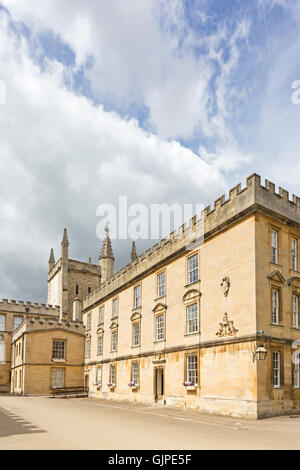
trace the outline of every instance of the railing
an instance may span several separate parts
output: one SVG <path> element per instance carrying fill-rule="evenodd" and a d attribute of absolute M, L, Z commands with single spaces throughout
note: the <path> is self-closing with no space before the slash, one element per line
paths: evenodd
<path fill-rule="evenodd" d="M 54 399 L 57 396 L 64 396 L 64 398 L 67 398 L 67 396 L 75 396 L 76 398 L 83 397 L 88 397 L 89 389 L 90 388 L 83 386 L 79 386 L 81 387 L 51 387 L 51 391 Z"/>

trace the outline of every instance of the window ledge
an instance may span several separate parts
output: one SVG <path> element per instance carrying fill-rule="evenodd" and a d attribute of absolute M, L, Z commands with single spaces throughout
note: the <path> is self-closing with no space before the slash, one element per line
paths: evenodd
<path fill-rule="evenodd" d="M 268 263 L 270 264 L 277 267 L 283 268 L 283 266 L 277 263 L 275 263 L 271 261 Z"/>
<path fill-rule="evenodd" d="M 187 332 L 184 336 L 186 337 L 198 335 L 200 334 L 200 331 L 196 331 L 198 332 L 188 333 Z"/>
<path fill-rule="evenodd" d="M 293 330 L 300 331 L 300 327 L 298 327 L 292 326 L 291 329 Z"/>
<path fill-rule="evenodd" d="M 269 326 L 274 326 L 280 328 L 284 328 L 284 325 L 281 324 L 271 323 L 270 322 Z"/>
<path fill-rule="evenodd" d="M 198 279 L 198 280 L 187 284 L 187 285 L 184 286 L 184 288 L 187 288 L 200 282 L 200 279 Z"/>
<path fill-rule="evenodd" d="M 52 357 L 52 362 L 63 363 L 67 362 L 66 361 L 65 359 L 53 359 Z"/>
<path fill-rule="evenodd" d="M 140 347 L 141 345 L 140 344 L 138 345 L 131 346 L 131 349 L 135 349 Z"/>
<path fill-rule="evenodd" d="M 164 339 L 160 339 L 162 340 L 154 340 L 153 343 L 161 343 L 167 341 Z"/>
<path fill-rule="evenodd" d="M 158 297 L 155 299 L 154 298 L 154 302 L 163 301 L 161 300 L 166 298 L 166 293 L 165 295 Z"/>

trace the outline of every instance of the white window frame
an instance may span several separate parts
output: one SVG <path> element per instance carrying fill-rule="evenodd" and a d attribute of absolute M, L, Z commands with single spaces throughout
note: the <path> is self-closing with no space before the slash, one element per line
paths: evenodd
<path fill-rule="evenodd" d="M 117 331 L 113 331 L 111 334 L 111 352 L 117 352 L 118 348 L 118 333 Z"/>
<path fill-rule="evenodd" d="M 4 314 L 0 314 L 0 331 L 2 332 L 6 331 L 6 315 Z"/>
<path fill-rule="evenodd" d="M 15 315 L 14 318 L 14 330 L 15 330 L 21 325 L 23 321 L 23 317 L 20 315 Z M 16 320 L 18 320 L 18 324 L 16 326 Z"/>
<path fill-rule="evenodd" d="M 137 347 L 140 346 L 140 322 L 136 322 L 132 324 L 132 345 L 133 347 Z"/>
<path fill-rule="evenodd" d="M 165 295 L 166 290 L 165 289 L 165 281 L 166 275 L 165 277 L 165 272 L 163 272 L 157 275 L 157 292 L 158 298 L 164 297 Z"/>
<path fill-rule="evenodd" d="M 134 287 L 134 308 L 140 308 L 141 306 L 141 286 L 140 284 Z"/>
<path fill-rule="evenodd" d="M 85 358 L 88 359 L 91 357 L 91 339 L 89 338 L 87 338 L 85 342 Z"/>
<path fill-rule="evenodd" d="M 280 380 L 281 366 L 281 362 L 280 364 L 281 358 L 280 351 L 273 351 L 273 384 L 274 388 L 280 388 L 281 385 Z"/>
<path fill-rule="evenodd" d="M 194 303 L 186 307 L 187 330 L 187 334 L 194 334 L 199 332 L 199 326 L 198 307 L 198 303 Z"/>
<path fill-rule="evenodd" d="M 104 322 L 104 307 L 103 305 L 99 307 L 99 324 L 105 323 Z"/>
<path fill-rule="evenodd" d="M 199 279 L 199 261 L 198 254 L 189 257 L 188 260 L 188 284 L 191 284 L 198 281 Z"/>
<path fill-rule="evenodd" d="M 139 384 L 139 363 L 137 361 L 133 361 L 135 362 L 132 362 L 131 379 L 131 381 L 137 385 Z"/>
<path fill-rule="evenodd" d="M 118 316 L 118 310 L 119 306 L 118 303 L 118 298 L 114 298 L 116 299 L 113 299 L 112 306 L 112 317 L 115 318 Z"/>
<path fill-rule="evenodd" d="M 162 315 L 158 315 L 155 319 L 156 331 L 156 341 L 164 341 L 165 339 L 165 314 L 160 314 Z"/>
<path fill-rule="evenodd" d="M 299 298 L 297 295 L 293 294 L 292 298 L 293 308 L 293 326 L 294 328 L 298 328 L 299 326 Z"/>
<path fill-rule="evenodd" d="M 96 383 L 98 386 L 102 385 L 102 367 L 100 366 L 97 367 L 96 376 Z"/>
<path fill-rule="evenodd" d="M 279 289 L 273 288 L 272 289 L 272 323 L 278 325 L 280 320 L 280 294 Z"/>
<path fill-rule="evenodd" d="M 291 243 L 291 247 L 292 265 L 292 269 L 295 271 L 297 271 L 297 266 L 298 246 L 298 240 L 293 238 L 292 237 Z"/>
<path fill-rule="evenodd" d="M 116 367 L 115 365 L 111 365 L 110 368 L 110 382 L 112 385 L 116 385 Z"/>
<path fill-rule="evenodd" d="M 64 340 L 53 340 L 52 347 L 52 360 L 55 361 L 55 360 L 60 361 L 65 361 L 66 355 L 66 341 Z"/>
<path fill-rule="evenodd" d="M 5 345 L 4 336 L 0 335 L 0 364 L 6 362 L 6 350 Z"/>
<path fill-rule="evenodd" d="M 51 387 L 62 388 L 64 388 L 65 384 L 65 369 L 57 368 L 52 368 L 51 371 Z"/>
<path fill-rule="evenodd" d="M 91 330 L 92 320 L 92 318 L 91 313 L 88 313 L 87 316 L 87 330 Z"/>
<path fill-rule="evenodd" d="M 299 389 L 300 387 L 300 351 L 299 351 L 297 359 L 294 365 L 294 388 Z"/>
<path fill-rule="evenodd" d="M 101 335 L 97 337 L 97 355 L 99 356 L 103 355 L 103 335 Z"/>
<path fill-rule="evenodd" d="M 195 355 L 187 355 L 186 358 L 186 380 L 187 382 L 191 382 L 197 385 L 198 385 L 198 357 L 195 353 Z"/>
<path fill-rule="evenodd" d="M 272 260 L 271 260 L 273 264 L 278 264 L 278 233 L 276 230 L 272 230 L 271 240 L 272 254 Z"/>

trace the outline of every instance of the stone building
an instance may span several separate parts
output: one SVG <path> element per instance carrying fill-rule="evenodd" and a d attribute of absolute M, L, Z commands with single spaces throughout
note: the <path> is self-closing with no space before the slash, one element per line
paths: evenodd
<path fill-rule="evenodd" d="M 26 316 L 30 311 L 30 316 L 34 318 L 38 317 L 41 319 L 49 319 L 58 318 L 60 311 L 59 307 L 55 307 L 43 305 L 37 303 L 33 304 L 30 302 L 26 302 L 11 300 L 10 302 L 5 298 L 0 304 L 0 392 L 7 392 L 10 390 L 11 368 L 11 348 L 13 331 L 22 323 Z"/>
<path fill-rule="evenodd" d="M 90 258 L 88 263 L 69 259 L 69 243 L 67 231 L 65 228 L 61 245 L 61 256 L 56 263 L 53 249 L 51 249 L 49 262 L 48 287 L 48 305 L 28 302 L 3 300 L 0 304 L 0 392 L 8 392 L 11 388 L 11 375 L 12 335 L 20 333 L 18 328 L 22 323 L 22 328 L 26 328 L 26 335 L 30 329 L 31 334 L 36 332 L 31 321 L 24 326 L 25 317 L 36 319 L 38 325 L 43 323 L 45 327 L 38 329 L 39 333 L 35 336 L 41 345 L 45 342 L 49 346 L 48 342 L 49 330 L 53 330 L 48 321 L 60 321 L 60 330 L 65 327 L 66 333 L 70 335 L 70 327 L 66 325 L 66 320 L 73 320 L 80 325 L 81 319 L 81 305 L 83 297 L 100 285 L 100 278 L 101 269 L 100 265 L 93 265 Z M 12 391 L 19 393 L 35 393 L 27 380 L 22 390 L 12 383 Z M 84 354 L 80 347 L 81 361 L 77 360 L 83 370 L 83 362 Z M 82 330 L 82 326 L 74 326 L 77 333 Z M 80 378 L 78 385 L 82 385 L 82 378 Z M 69 374 L 66 383 L 70 383 Z M 30 355 L 24 350 L 28 359 Z M 47 353 L 51 354 L 51 347 Z M 72 349 L 68 354 L 73 354 Z M 14 363 L 13 368 L 17 367 Z"/>
<path fill-rule="evenodd" d="M 83 319 L 86 329 L 85 374 L 91 397 L 193 408 L 204 412 L 255 418 L 300 411 L 299 365 L 296 359 L 300 342 L 299 313 L 300 279 L 299 239 L 300 235 L 300 199 L 294 196 L 290 201 L 288 192 L 280 188 L 277 194 L 273 184 L 267 181 L 262 186 L 260 177 L 255 174 L 248 178 L 244 188 L 239 185 L 231 190 L 227 199 L 223 196 L 216 201 L 213 208 L 207 206 L 199 220 L 193 218 L 188 227 L 184 227 L 138 257 L 134 251 L 131 263 L 113 275 L 113 253 L 107 236 L 103 251 L 102 269 L 106 271 L 106 278 L 97 289 L 83 299 Z"/>
<path fill-rule="evenodd" d="M 12 339 L 11 393 L 25 395 L 50 395 L 52 387 L 62 388 L 67 387 L 79 387 L 84 385 L 83 363 L 84 359 L 85 332 L 83 323 L 64 320 L 36 317 L 25 318 L 21 325 L 13 331 Z"/>

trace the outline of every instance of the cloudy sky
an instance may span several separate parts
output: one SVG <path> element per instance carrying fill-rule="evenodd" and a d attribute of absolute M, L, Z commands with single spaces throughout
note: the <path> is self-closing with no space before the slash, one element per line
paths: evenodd
<path fill-rule="evenodd" d="M 57 260 L 64 226 L 68 228 L 71 258 L 87 260 L 90 255 L 96 263 L 101 243 L 96 234 L 96 210 L 100 203 L 117 203 L 119 195 L 127 195 L 129 203 L 209 203 L 254 171 L 300 195 L 300 106 L 292 102 L 293 83 L 300 79 L 300 0 L 87 0 L 0 0 L 0 287 L 0 297 L 45 302 L 47 269 L 50 248 L 54 247 Z M 131 241 L 114 241 L 117 268 L 128 263 Z M 139 251 L 145 248 L 146 241 L 137 241 Z"/>

